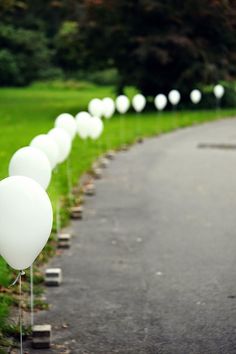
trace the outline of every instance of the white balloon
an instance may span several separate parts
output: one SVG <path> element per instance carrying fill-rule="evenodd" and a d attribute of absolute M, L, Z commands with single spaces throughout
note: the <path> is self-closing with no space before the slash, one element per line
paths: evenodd
<path fill-rule="evenodd" d="M 28 177 L 20 176 L 12 176 L 0 181 L 0 253 L 9 265 L 16 270 L 23 270 L 31 266 L 36 258 L 42 250 L 46 243 L 51 233 L 53 217 L 52 207 L 48 195 L 38 183 Z"/>
<path fill-rule="evenodd" d="M 161 111 L 164 110 L 165 106 L 166 108 L 167 102 L 167 97 L 163 94 L 159 94 L 155 97 L 154 101 L 155 107 L 156 105 L 157 110 Z"/>
<path fill-rule="evenodd" d="M 64 129 L 60 128 L 52 128 L 48 133 L 49 136 L 54 140 L 58 147 L 59 154 L 58 163 L 60 163 L 64 162 L 69 155 L 71 150 L 71 139 L 69 135 Z"/>
<path fill-rule="evenodd" d="M 201 90 L 195 89 L 190 93 L 190 98 L 192 102 L 192 103 L 196 104 L 200 102 L 202 97 L 202 95 L 200 91 Z"/>
<path fill-rule="evenodd" d="M 74 118 L 71 114 L 65 113 L 63 113 L 58 116 L 55 121 L 55 127 L 61 128 L 63 129 L 70 135 L 71 139 L 74 139 L 75 136 L 77 131 L 77 126 Z"/>
<path fill-rule="evenodd" d="M 90 123 L 90 121 L 91 117 L 89 113 L 84 111 L 78 113 L 75 118 L 77 125 L 77 132 L 81 139 L 86 139 L 89 137 L 89 133 L 90 127 L 89 129 Z"/>
<path fill-rule="evenodd" d="M 29 147 L 24 147 L 15 152 L 10 161 L 9 168 L 9 176 L 25 176 L 31 178 L 37 182 L 46 190 L 51 180 L 51 166 L 49 161 L 46 155 L 40 150 L 34 147 L 28 146 Z"/>
<path fill-rule="evenodd" d="M 179 91 L 177 90 L 171 90 L 168 95 L 168 98 L 171 104 L 175 106 L 176 104 L 177 106 L 180 101 L 181 97 L 181 96 Z"/>
<path fill-rule="evenodd" d="M 98 118 L 102 117 L 103 113 L 103 105 L 102 100 L 98 99 L 99 98 L 95 98 L 93 99 L 89 102 L 88 109 L 89 113 L 93 116 L 100 117 Z"/>
<path fill-rule="evenodd" d="M 113 100 L 109 97 L 107 97 L 102 100 L 103 106 L 103 116 L 108 119 L 112 117 L 115 111 L 115 104 Z"/>
<path fill-rule="evenodd" d="M 116 107 L 119 113 L 121 114 L 125 114 L 128 110 L 130 106 L 130 102 L 127 96 L 123 95 L 121 95 L 117 97 L 115 103 L 116 103 Z"/>
<path fill-rule="evenodd" d="M 213 90 L 214 92 L 214 94 L 217 99 L 221 99 L 223 96 L 225 92 L 225 90 L 223 86 L 219 84 L 215 86 Z"/>
<path fill-rule="evenodd" d="M 34 147 L 39 149 L 46 154 L 49 160 L 52 169 L 56 166 L 59 156 L 59 152 L 58 147 L 54 140 L 48 135 L 44 134 L 42 134 L 37 136 L 31 141 L 30 146 Z"/>
<path fill-rule="evenodd" d="M 103 124 L 102 120 L 98 117 L 91 117 L 90 120 L 90 131 L 89 135 L 91 139 L 95 140 L 99 138 L 103 131 Z"/>
<path fill-rule="evenodd" d="M 138 112 L 142 112 L 146 105 L 146 98 L 141 94 L 137 94 L 133 97 L 132 101 L 132 105 L 135 111 Z"/>

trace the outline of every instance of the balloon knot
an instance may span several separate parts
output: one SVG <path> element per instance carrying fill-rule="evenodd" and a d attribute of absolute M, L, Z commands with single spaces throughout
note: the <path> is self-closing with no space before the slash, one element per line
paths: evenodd
<path fill-rule="evenodd" d="M 21 276 L 25 275 L 25 273 L 22 269 L 21 272 L 20 270 L 16 278 L 13 283 L 8 287 L 10 287 L 14 286 L 19 280 Z"/>

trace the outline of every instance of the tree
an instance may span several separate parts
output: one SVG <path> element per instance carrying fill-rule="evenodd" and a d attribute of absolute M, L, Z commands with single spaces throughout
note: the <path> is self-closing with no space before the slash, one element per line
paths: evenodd
<path fill-rule="evenodd" d="M 0 49 L 0 84 L 4 86 L 9 85 L 26 85 L 30 83 L 34 80 L 43 77 L 50 66 L 51 53 L 48 47 L 47 39 L 45 37 L 41 32 L 23 29 L 18 29 L 10 25 L 0 25 L 0 47 L 4 49 Z"/>
<path fill-rule="evenodd" d="M 216 82 L 221 79 L 229 80 L 236 78 L 236 2 L 224 0 L 188 0 L 184 2 L 179 0 L 122 0 L 118 1 L 112 0 L 90 0 L 85 2 L 87 16 L 84 22 L 84 36 L 89 58 L 96 58 L 96 62 L 102 66 L 113 65 L 118 68 L 120 74 L 122 86 L 129 84 L 136 86 L 147 95 L 162 91 L 166 94 L 172 87 L 177 88 L 186 93 L 192 87 Z"/>

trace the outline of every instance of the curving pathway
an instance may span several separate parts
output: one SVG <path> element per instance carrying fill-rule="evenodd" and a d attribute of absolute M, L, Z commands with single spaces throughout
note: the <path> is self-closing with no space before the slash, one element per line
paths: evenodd
<path fill-rule="evenodd" d="M 96 182 L 97 195 L 86 199 L 84 218 L 81 222 L 73 222 L 70 227 L 75 235 L 71 249 L 52 260 L 50 266 L 59 266 L 63 269 L 64 281 L 60 287 L 47 289 L 46 295 L 51 307 L 50 311 L 37 314 L 37 323 L 51 323 L 53 327 L 53 347 L 50 353 L 107 354 L 236 354 L 236 123 L 235 118 L 177 131 L 157 138 L 149 139 L 125 152 L 118 153 L 104 174 L 103 180 Z M 44 350 L 36 353 L 48 353 Z"/>

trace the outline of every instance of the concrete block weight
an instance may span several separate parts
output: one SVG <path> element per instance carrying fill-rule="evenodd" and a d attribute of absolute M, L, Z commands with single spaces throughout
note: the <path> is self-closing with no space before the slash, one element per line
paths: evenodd
<path fill-rule="evenodd" d="M 58 239 L 58 248 L 62 248 L 65 249 L 70 248 L 71 244 L 71 235 L 68 233 L 62 233 L 64 234 L 59 234 Z"/>
<path fill-rule="evenodd" d="M 45 272 L 45 284 L 48 286 L 60 286 L 62 282 L 62 270 L 59 268 L 47 268 Z"/>
<path fill-rule="evenodd" d="M 83 208 L 80 204 L 79 206 L 72 207 L 70 210 L 70 213 L 71 219 L 82 219 L 83 215 Z"/>
<path fill-rule="evenodd" d="M 35 349 L 47 349 L 51 347 L 51 325 L 47 324 L 43 325 L 37 325 L 33 326 L 32 331 L 32 347 Z"/>

